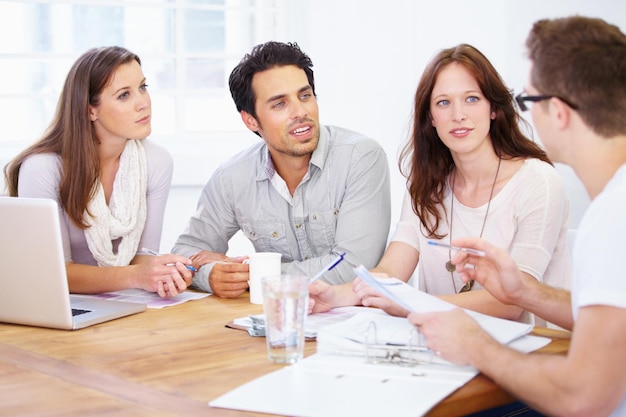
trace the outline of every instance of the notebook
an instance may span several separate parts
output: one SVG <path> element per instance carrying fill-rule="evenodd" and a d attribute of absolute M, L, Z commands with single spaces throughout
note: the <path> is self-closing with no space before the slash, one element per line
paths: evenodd
<path fill-rule="evenodd" d="M 0 197 L 0 322 L 70 330 L 78 329 L 114 319 L 145 311 L 145 304 L 116 301 L 69 294 L 57 203 L 50 199 Z"/>

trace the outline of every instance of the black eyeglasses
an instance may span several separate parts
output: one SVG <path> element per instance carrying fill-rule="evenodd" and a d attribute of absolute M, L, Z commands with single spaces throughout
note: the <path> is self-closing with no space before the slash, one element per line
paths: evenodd
<path fill-rule="evenodd" d="M 537 102 L 547 100 L 553 98 L 557 98 L 565 103 L 570 107 L 576 111 L 579 107 L 572 103 L 568 100 L 558 96 L 554 95 L 526 95 L 525 97 L 523 92 L 515 96 L 515 99 L 521 111 L 526 111 L 530 109 L 525 102 L 528 101 L 533 102 Z"/>

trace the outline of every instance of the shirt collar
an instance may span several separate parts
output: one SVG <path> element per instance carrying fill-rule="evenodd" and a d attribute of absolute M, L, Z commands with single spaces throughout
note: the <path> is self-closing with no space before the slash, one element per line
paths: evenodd
<path fill-rule="evenodd" d="M 329 146 L 330 136 L 328 130 L 324 126 L 320 125 L 320 135 L 317 147 L 313 153 L 311 159 L 310 164 L 316 166 L 320 169 L 324 169 L 323 168 L 328 155 L 329 150 Z"/>
<path fill-rule="evenodd" d="M 260 170 L 258 171 L 257 180 L 271 179 L 274 175 L 276 171 L 271 158 L 270 154 L 269 149 L 265 143 L 261 149 L 261 161 Z"/>

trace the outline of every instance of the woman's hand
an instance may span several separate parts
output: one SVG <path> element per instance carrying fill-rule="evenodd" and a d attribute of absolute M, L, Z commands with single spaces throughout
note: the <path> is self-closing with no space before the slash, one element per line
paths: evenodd
<path fill-rule="evenodd" d="M 327 311 L 335 307 L 358 305 L 356 297 L 352 289 L 351 283 L 336 285 L 331 285 L 322 281 L 318 280 L 309 286 L 309 314 L 314 313 L 318 313 Z"/>
<path fill-rule="evenodd" d="M 408 311 L 386 297 L 383 296 L 359 278 L 356 278 L 353 282 L 353 290 L 357 298 L 363 306 L 380 308 L 387 313 L 394 316 L 407 317 L 410 311 Z"/>
<path fill-rule="evenodd" d="M 186 290 L 191 283 L 193 278 L 193 272 L 187 268 L 187 265 L 192 265 L 192 260 L 181 255 L 169 254 L 156 256 L 151 256 L 148 260 L 137 265 L 138 270 L 135 287 L 143 289 L 150 292 L 155 292 L 161 297 L 165 298 L 174 297 Z"/>

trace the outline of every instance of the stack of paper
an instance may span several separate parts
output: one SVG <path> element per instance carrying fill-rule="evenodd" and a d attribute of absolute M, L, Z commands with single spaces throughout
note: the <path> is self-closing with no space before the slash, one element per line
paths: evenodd
<path fill-rule="evenodd" d="M 329 325 L 347 320 L 359 312 L 370 309 L 364 307 L 350 306 L 348 307 L 342 307 L 333 309 L 327 312 L 307 315 L 305 322 L 305 338 L 315 338 L 319 329 Z M 253 336 L 265 336 L 265 318 L 264 314 L 258 314 L 234 319 L 232 323 L 240 328 L 245 329 Z"/>
<path fill-rule="evenodd" d="M 417 331 L 406 318 L 394 317 L 387 315 L 368 313 L 360 313 L 344 321 L 323 327 L 317 331 L 317 346 L 318 352 L 364 356 L 366 352 L 366 345 L 383 345 L 394 346 L 411 345 L 415 347 L 426 344 L 424 340 L 420 340 Z M 457 307 L 438 298 L 423 292 L 395 278 L 378 280 L 388 293 L 389 298 L 396 300 L 410 306 L 413 311 L 422 312 L 443 311 L 452 309 Z M 532 331 L 533 325 L 506 320 L 466 310 L 479 324 L 484 330 L 501 343 L 507 344 L 527 334 Z M 378 354 L 386 355 L 386 351 L 379 350 Z"/>
<path fill-rule="evenodd" d="M 415 357 L 432 363 L 432 355 L 428 352 L 419 352 L 418 349 L 426 344 L 417 331 L 406 318 L 394 317 L 384 314 L 378 314 L 374 312 L 362 312 L 343 322 L 327 326 L 318 330 L 317 337 L 317 352 L 327 354 L 356 356 L 367 359 L 387 357 L 395 352 L 406 358 Z M 438 357 L 438 363 L 442 363 Z"/>

